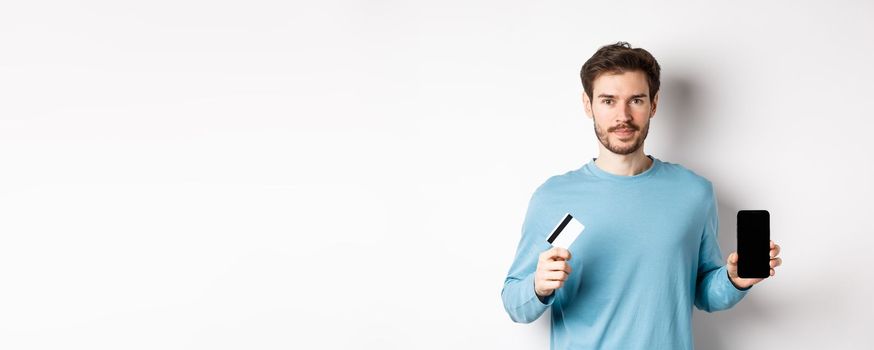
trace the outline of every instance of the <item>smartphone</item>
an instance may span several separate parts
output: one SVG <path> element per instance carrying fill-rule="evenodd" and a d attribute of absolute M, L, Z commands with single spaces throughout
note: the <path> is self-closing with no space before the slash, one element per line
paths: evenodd
<path fill-rule="evenodd" d="M 737 232 L 738 276 L 742 278 L 766 278 L 770 276 L 770 235 L 769 212 L 765 210 L 740 210 L 737 215 Z"/>

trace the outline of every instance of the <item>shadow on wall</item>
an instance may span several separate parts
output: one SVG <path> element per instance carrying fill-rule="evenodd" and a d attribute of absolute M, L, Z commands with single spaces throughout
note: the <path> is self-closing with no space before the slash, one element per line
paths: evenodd
<path fill-rule="evenodd" d="M 706 103 L 707 94 L 706 89 L 692 79 L 690 74 L 686 75 L 682 72 L 678 72 L 670 78 L 664 80 L 661 84 L 659 102 L 659 111 L 656 118 L 662 119 L 658 124 L 658 132 L 660 138 L 667 141 L 663 143 L 663 147 L 660 151 L 668 161 L 681 164 L 688 164 L 688 161 L 694 159 L 698 156 L 704 156 L 698 152 L 704 152 L 701 142 L 696 135 L 705 134 L 693 132 L 697 130 L 707 130 L 706 126 L 708 117 L 707 113 L 701 106 Z"/>
<path fill-rule="evenodd" d="M 706 137 L 714 132 L 708 111 L 704 108 L 711 100 L 703 83 L 694 80 L 692 72 L 675 72 L 669 80 L 662 81 L 662 90 L 669 94 L 660 96 L 660 108 L 665 107 L 659 114 L 662 119 L 658 132 L 664 134 L 664 148 L 660 151 L 668 161 L 686 165 L 697 159 L 703 159 L 707 157 Z M 696 349 L 705 349 L 726 350 L 736 348 L 740 345 L 737 335 L 743 333 L 744 325 L 757 322 L 767 317 L 763 309 L 764 305 L 757 305 L 752 291 L 732 309 L 712 313 L 708 313 L 693 307 L 693 335 Z M 718 238 L 723 257 L 723 265 L 728 255 L 736 250 L 736 215 L 741 206 L 732 194 L 723 191 L 717 193 L 719 216 L 719 227 Z M 697 130 L 706 130 L 712 132 L 694 132 Z"/>

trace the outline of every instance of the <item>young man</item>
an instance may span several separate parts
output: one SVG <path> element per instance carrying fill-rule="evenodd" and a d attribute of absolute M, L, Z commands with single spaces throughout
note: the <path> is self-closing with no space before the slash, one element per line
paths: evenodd
<path fill-rule="evenodd" d="M 737 274 L 737 253 L 730 254 L 724 266 L 717 238 L 718 228 L 717 202 L 711 182 L 680 165 L 662 161 L 644 153 L 643 145 L 658 103 L 660 65 L 646 50 L 622 42 L 600 48 L 582 67 L 583 101 L 586 113 L 592 119 L 599 144 L 599 155 L 580 168 L 548 179 L 532 195 L 522 229 L 522 236 L 502 291 L 503 303 L 512 320 L 525 323 L 533 322 L 548 308 L 552 309 L 551 349 L 692 349 L 692 305 L 709 312 L 728 309 L 741 300 L 751 287 L 763 280 L 739 278 Z M 568 250 L 550 246 L 546 237 L 565 213 L 569 213 L 585 225 L 585 230 Z M 771 277 L 782 261 L 778 256 L 780 248 L 771 241 Z"/>

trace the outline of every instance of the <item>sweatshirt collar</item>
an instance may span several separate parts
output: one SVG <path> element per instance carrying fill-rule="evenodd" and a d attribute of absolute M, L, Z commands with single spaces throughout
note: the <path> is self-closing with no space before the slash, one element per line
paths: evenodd
<path fill-rule="evenodd" d="M 622 175 L 616 175 L 605 171 L 598 167 L 595 163 L 596 158 L 594 158 L 584 166 L 592 175 L 609 180 L 623 182 L 636 182 L 651 177 L 661 166 L 661 161 L 650 155 L 646 156 L 652 160 L 651 166 L 646 170 L 640 174 L 628 176 Z"/>

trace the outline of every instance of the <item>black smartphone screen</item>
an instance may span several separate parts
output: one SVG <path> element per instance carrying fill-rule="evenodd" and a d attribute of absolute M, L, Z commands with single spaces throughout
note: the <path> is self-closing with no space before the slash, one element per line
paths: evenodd
<path fill-rule="evenodd" d="M 770 274 L 770 243 L 769 212 L 765 210 L 740 210 L 737 215 L 738 276 L 742 278 L 767 278 Z"/>

